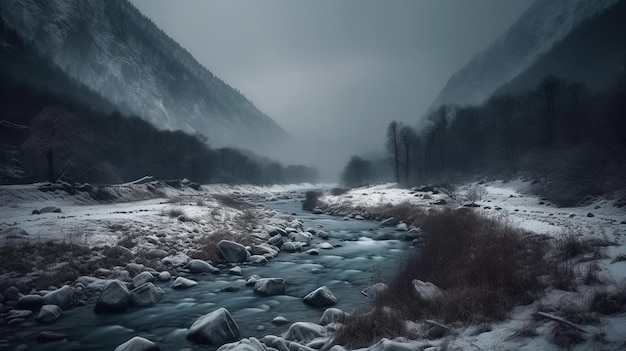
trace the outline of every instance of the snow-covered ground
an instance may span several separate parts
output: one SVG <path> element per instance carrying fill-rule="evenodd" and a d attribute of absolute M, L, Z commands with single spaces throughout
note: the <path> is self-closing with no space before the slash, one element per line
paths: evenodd
<path fill-rule="evenodd" d="M 477 332 L 477 326 L 456 329 L 452 335 L 442 341 L 449 342 L 448 349 L 473 350 L 540 350 L 559 349 L 550 340 L 552 327 L 555 322 L 547 319 L 537 319 L 536 312 L 541 309 L 555 312 L 567 305 L 585 310 L 595 292 L 600 290 L 613 291 L 626 282 L 626 262 L 612 262 L 617 256 L 626 255 L 624 240 L 626 233 L 626 207 L 621 207 L 612 200 L 600 198 L 582 207 L 560 208 L 528 192 L 530 184 L 520 180 L 507 182 L 497 181 L 478 184 L 467 184 L 456 189 L 456 201 L 442 193 L 402 188 L 393 183 L 357 188 L 338 196 L 326 195 L 319 200 L 330 208 L 354 209 L 353 216 L 373 207 L 406 202 L 430 208 L 457 208 L 472 203 L 466 198 L 471 189 L 478 190 L 478 196 L 474 196 L 475 209 L 486 216 L 500 219 L 514 226 L 543 235 L 555 237 L 573 235 L 586 240 L 600 239 L 598 242 L 608 242 L 613 244 L 605 248 L 605 256 L 596 260 L 602 285 L 577 287 L 576 291 L 551 290 L 546 292 L 543 298 L 528 306 L 521 306 L 512 311 L 507 320 L 494 324 L 486 331 Z M 583 325 L 585 341 L 571 347 L 577 350 L 614 350 L 623 349 L 626 341 L 626 314 L 620 313 L 609 316 L 600 315 L 600 325 Z M 525 337 L 513 336 L 525 327 L 531 327 L 538 335 Z M 584 270 L 591 263 L 583 257 L 576 264 L 576 269 Z"/>

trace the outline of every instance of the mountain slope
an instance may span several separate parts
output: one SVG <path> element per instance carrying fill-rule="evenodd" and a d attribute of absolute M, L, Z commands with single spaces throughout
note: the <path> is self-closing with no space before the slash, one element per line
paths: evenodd
<path fill-rule="evenodd" d="M 216 77 L 201 65 L 186 51 L 153 24 L 126 0 L 53 0 L 47 1 L 25 0 L 21 1 L 0 1 L 0 13 L 7 25 L 13 28 L 42 55 L 48 57 L 71 77 L 79 81 L 117 105 L 122 111 L 137 114 L 163 129 L 179 129 L 190 132 L 198 132 L 208 136 L 210 144 L 257 148 L 269 145 L 273 141 L 284 139 L 288 136 L 273 120 L 261 112 L 241 94 Z"/>
<path fill-rule="evenodd" d="M 551 49 L 555 43 L 563 39 L 574 29 L 585 21 L 596 16 L 610 6 L 614 4 L 619 0 L 537 0 L 519 19 L 516 23 L 486 49 L 478 54 L 466 65 L 451 77 L 442 91 L 430 107 L 435 108 L 442 104 L 479 104 L 493 94 L 496 89 L 514 78 L 534 64 L 537 59 Z"/>
<path fill-rule="evenodd" d="M 598 16 L 582 24 L 561 41 L 555 44 L 553 48 L 541 57 L 525 71 L 498 89 L 494 94 L 519 94 L 536 87 L 544 77 L 550 74 L 562 79 L 579 82 L 596 91 L 607 89 L 616 83 L 626 56 L 626 1 L 620 1 Z"/>

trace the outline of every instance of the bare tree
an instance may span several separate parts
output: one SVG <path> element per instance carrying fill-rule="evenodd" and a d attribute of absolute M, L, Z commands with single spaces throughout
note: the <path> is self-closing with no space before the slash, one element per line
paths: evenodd
<path fill-rule="evenodd" d="M 432 163 L 434 156 L 433 154 L 436 147 L 439 149 L 440 163 L 440 167 L 442 170 L 445 166 L 445 153 L 446 135 L 450 122 L 451 108 L 446 105 L 442 105 L 428 117 L 431 124 L 427 129 L 426 134 L 426 156 L 427 162 Z"/>
<path fill-rule="evenodd" d="M 394 174 L 396 182 L 399 182 L 399 134 L 400 126 L 398 122 L 392 121 L 389 125 L 387 131 L 387 136 L 386 147 L 388 151 L 392 155 L 394 163 Z"/>
<path fill-rule="evenodd" d="M 341 177 L 344 184 L 351 187 L 358 186 L 363 186 L 369 179 L 371 175 L 371 167 L 368 161 L 364 160 L 358 156 L 352 156 L 343 171 Z"/>
<path fill-rule="evenodd" d="M 409 181 L 412 165 L 412 160 L 414 160 L 417 153 L 416 150 L 419 143 L 419 139 L 416 132 L 412 127 L 408 126 L 402 126 L 400 130 L 399 137 L 402 150 L 401 150 L 404 157 L 403 167 L 405 182 Z"/>

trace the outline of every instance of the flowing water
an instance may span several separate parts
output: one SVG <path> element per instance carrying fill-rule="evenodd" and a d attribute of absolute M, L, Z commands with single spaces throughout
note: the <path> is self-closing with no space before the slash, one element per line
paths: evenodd
<path fill-rule="evenodd" d="M 315 256 L 304 253 L 281 253 L 264 266 L 241 265 L 243 272 L 242 276 L 226 275 L 226 268 L 221 275 L 193 275 L 189 277 L 199 282 L 196 286 L 182 290 L 170 289 L 171 282 L 154 283 L 166 291 L 166 296 L 162 302 L 151 307 L 131 308 L 126 313 L 101 315 L 93 314 L 93 301 L 86 306 L 72 308 L 64 312 L 62 319 L 50 325 L 34 325 L 30 327 L 11 328 L 11 333 L 32 333 L 34 339 L 41 330 L 55 331 L 67 334 L 68 340 L 31 345 L 35 350 L 110 350 L 134 336 L 142 336 L 158 343 L 162 350 L 207 349 L 207 345 L 198 345 L 186 339 L 187 329 L 198 317 L 220 307 L 227 307 L 240 329 L 240 337 L 261 337 L 268 334 L 279 335 L 287 330 L 289 325 L 275 326 L 271 322 L 274 317 L 283 316 L 291 322 L 301 321 L 318 322 L 324 310 L 306 305 L 302 301 L 303 296 L 322 285 L 327 285 L 338 299 L 337 308 L 349 312 L 368 307 L 368 299 L 359 292 L 375 279 L 390 280 L 404 259 L 415 250 L 408 241 L 403 240 L 404 232 L 398 232 L 391 228 L 383 228 L 376 222 L 313 214 L 300 209 L 300 202 L 295 201 L 265 202 L 270 207 L 285 213 L 293 213 L 295 218 L 302 220 L 305 228 L 322 229 L 331 235 L 329 240 L 313 239 L 312 248 L 326 241 L 336 247 L 330 250 L 319 249 L 319 255 Z M 265 297 L 254 294 L 252 288 L 245 286 L 245 279 L 254 274 L 262 276 L 283 278 L 286 283 L 286 295 Z M 224 292 L 225 287 L 236 291 Z"/>

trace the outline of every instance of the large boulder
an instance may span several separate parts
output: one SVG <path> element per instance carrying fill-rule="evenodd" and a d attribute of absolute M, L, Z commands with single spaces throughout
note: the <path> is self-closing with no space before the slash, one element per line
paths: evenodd
<path fill-rule="evenodd" d="M 283 244 L 284 243 L 284 239 L 282 235 L 281 234 L 278 234 L 274 235 L 267 240 L 267 244 L 280 248 Z"/>
<path fill-rule="evenodd" d="M 265 244 L 253 244 L 252 246 L 251 244 L 251 249 L 252 255 L 261 255 L 266 257 L 267 258 L 272 258 L 278 255 L 278 251 L 274 250 L 271 245 Z"/>
<path fill-rule="evenodd" d="M 257 339 L 253 337 L 249 338 L 250 339 L 245 338 L 237 342 L 233 343 L 226 344 L 221 346 L 217 351 L 267 351 L 267 347 L 263 344 Z"/>
<path fill-rule="evenodd" d="M 56 290 L 50 292 L 43 296 L 43 300 L 44 304 L 49 305 L 57 305 L 62 309 L 66 309 L 72 306 L 73 302 L 74 295 L 74 291 L 69 285 L 65 285 L 60 288 Z"/>
<path fill-rule="evenodd" d="M 221 308 L 212 312 L 199 317 L 188 330 L 187 338 L 198 343 L 211 344 L 216 346 L 220 346 L 226 343 L 234 341 L 239 337 L 239 329 L 228 310 Z"/>
<path fill-rule="evenodd" d="M 250 255 L 245 246 L 235 242 L 227 240 L 221 240 L 218 245 L 220 252 L 226 261 L 230 263 L 238 263 L 247 261 Z"/>
<path fill-rule="evenodd" d="M 337 299 L 330 290 L 330 289 L 325 286 L 321 286 L 305 296 L 303 299 L 304 303 L 314 306 L 321 307 L 332 306 L 337 303 Z"/>
<path fill-rule="evenodd" d="M 148 306 L 153 305 L 157 303 L 162 300 L 165 295 L 165 291 L 157 286 L 150 282 L 142 285 L 136 288 L 131 291 L 130 300 L 130 304 L 137 306 Z"/>
<path fill-rule="evenodd" d="M 307 343 L 317 338 L 324 337 L 328 334 L 327 333 L 324 327 L 320 325 L 314 323 L 306 322 L 296 322 L 291 325 L 283 337 L 287 340 L 302 343 Z"/>
<path fill-rule="evenodd" d="M 312 239 L 313 237 L 314 236 L 310 233 L 306 232 L 296 232 L 291 235 L 292 240 L 296 242 L 300 242 L 305 243 L 308 245 Z"/>
<path fill-rule="evenodd" d="M 216 268 L 207 262 L 202 260 L 196 259 L 192 259 L 185 267 L 192 273 L 205 273 L 220 274 L 220 269 Z"/>
<path fill-rule="evenodd" d="M 110 280 L 105 286 L 97 300 L 94 310 L 95 313 L 108 313 L 125 311 L 129 304 L 130 296 L 130 292 L 124 283 L 118 280 Z"/>
<path fill-rule="evenodd" d="M 420 280 L 416 279 L 412 281 L 413 285 L 413 291 L 415 296 L 419 299 L 426 301 L 431 301 L 438 298 L 442 295 L 442 292 L 437 286 L 430 282 L 424 282 Z"/>
<path fill-rule="evenodd" d="M 367 287 L 361 291 L 362 294 L 374 301 L 386 291 L 388 287 L 385 283 L 379 282 L 374 284 Z"/>
<path fill-rule="evenodd" d="M 285 281 L 281 278 L 261 278 L 256 281 L 254 285 L 254 292 L 258 294 L 266 296 L 277 295 L 285 295 Z"/>
<path fill-rule="evenodd" d="M 159 346 L 149 340 L 142 337 L 137 337 L 137 336 L 130 339 L 124 343 L 116 347 L 114 351 L 160 351 Z"/>
<path fill-rule="evenodd" d="M 320 325 L 324 326 L 335 323 L 343 323 L 348 314 L 341 310 L 336 308 L 329 308 L 324 311 L 324 312 L 318 323 Z"/>
<path fill-rule="evenodd" d="M 254 265 L 264 265 L 268 263 L 268 259 L 264 256 L 260 255 L 253 255 L 248 258 L 248 262 Z"/>
<path fill-rule="evenodd" d="M 43 305 L 35 319 L 43 323 L 50 323 L 55 321 L 61 318 L 63 314 L 62 310 L 59 306 L 55 305 Z"/>
<path fill-rule="evenodd" d="M 281 246 L 281 251 L 284 251 L 289 253 L 293 253 L 302 251 L 303 243 L 301 242 L 286 242 Z"/>

